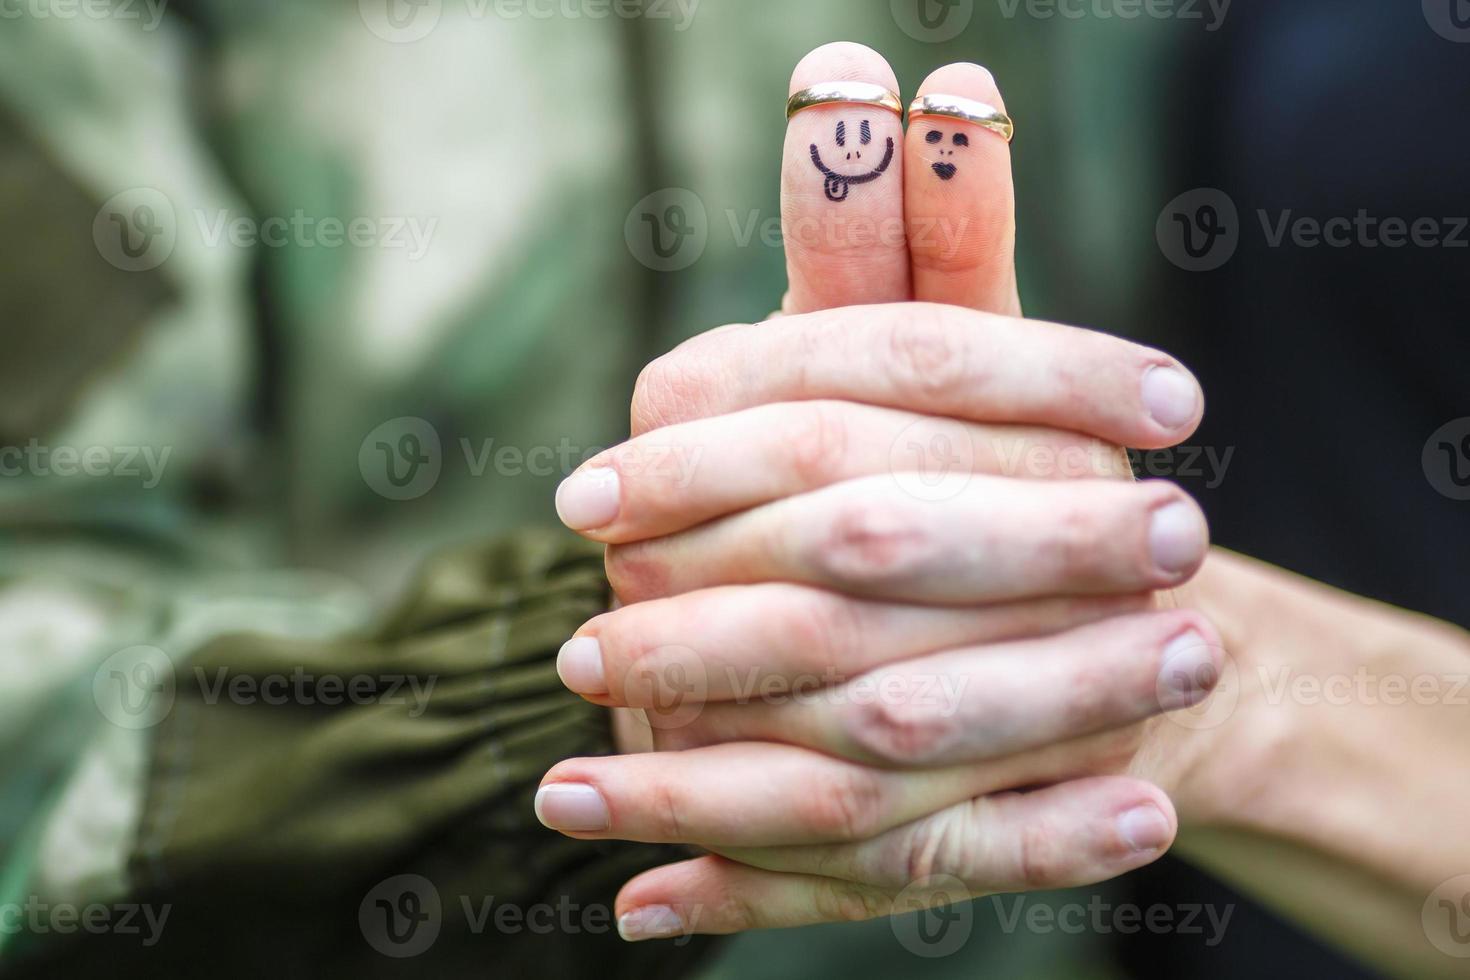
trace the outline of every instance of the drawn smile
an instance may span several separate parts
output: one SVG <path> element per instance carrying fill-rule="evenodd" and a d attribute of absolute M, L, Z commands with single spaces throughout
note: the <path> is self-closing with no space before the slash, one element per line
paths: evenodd
<path fill-rule="evenodd" d="M 823 162 L 818 146 L 814 142 L 810 148 L 812 163 L 825 176 L 824 187 L 827 198 L 834 202 L 840 202 L 846 199 L 851 186 L 868 183 L 883 175 L 891 164 L 895 151 L 894 139 L 888 137 L 884 156 L 876 168 L 864 174 L 850 176 L 834 171 Z"/>

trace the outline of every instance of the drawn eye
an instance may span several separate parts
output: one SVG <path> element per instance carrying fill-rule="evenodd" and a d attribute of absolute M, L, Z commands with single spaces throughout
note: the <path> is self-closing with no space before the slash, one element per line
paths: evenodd
<path fill-rule="evenodd" d="M 836 134 L 836 140 L 839 147 L 845 147 L 846 143 L 846 129 L 845 122 L 840 121 L 837 125 Z"/>
<path fill-rule="evenodd" d="M 871 143 L 872 137 L 869 121 L 865 119 L 861 122 L 860 135 L 861 143 L 865 145 Z"/>
<path fill-rule="evenodd" d="M 942 133 L 938 131 L 930 131 L 925 137 L 927 142 L 931 144 L 935 144 L 942 141 Z"/>
<path fill-rule="evenodd" d="M 954 144 L 958 146 L 969 146 L 969 141 L 968 136 L 962 133 L 956 133 L 953 138 Z"/>

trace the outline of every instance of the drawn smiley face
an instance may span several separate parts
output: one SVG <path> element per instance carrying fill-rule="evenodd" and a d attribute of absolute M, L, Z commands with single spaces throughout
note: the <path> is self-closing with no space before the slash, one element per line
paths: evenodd
<path fill-rule="evenodd" d="M 957 165 L 952 161 L 939 160 L 931 165 L 933 170 L 940 179 L 944 181 L 952 180 L 957 172 Z M 940 146 L 944 139 L 944 133 L 938 130 L 930 130 L 925 137 L 926 142 L 931 145 Z M 967 148 L 970 140 L 966 134 L 956 132 L 952 137 L 952 145 L 956 148 Z M 941 157 L 947 155 L 953 157 L 957 151 L 953 149 L 946 150 L 941 147 L 938 152 Z"/>
<path fill-rule="evenodd" d="M 870 161 L 874 154 L 872 128 L 869 120 L 861 119 L 854 133 L 845 120 L 837 122 L 835 133 L 835 149 L 828 147 L 828 159 L 843 169 L 836 170 L 824 160 L 820 149 L 816 143 L 811 144 L 810 153 L 813 164 L 824 176 L 824 190 L 828 199 L 834 202 L 844 201 L 848 196 L 851 186 L 871 182 L 884 174 L 892 162 L 895 152 L 894 139 L 887 138 L 883 155 L 875 167 L 863 162 L 865 151 Z"/>

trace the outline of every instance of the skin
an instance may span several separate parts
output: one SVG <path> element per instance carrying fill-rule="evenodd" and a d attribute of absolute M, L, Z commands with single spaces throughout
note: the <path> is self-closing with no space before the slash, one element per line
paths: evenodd
<path fill-rule="evenodd" d="M 815 109 L 791 120 L 782 193 L 785 220 L 819 227 L 831 207 L 874 220 L 905 215 L 906 243 L 817 239 L 792 245 L 784 319 L 723 328 L 687 343 L 645 369 L 634 397 L 631 441 L 570 477 L 558 503 L 573 529 L 608 545 L 608 574 L 624 605 L 580 629 L 580 661 L 563 651 L 563 678 L 583 696 L 616 709 L 625 738 L 662 751 L 564 762 L 548 773 L 542 788 L 596 798 L 594 825 L 570 826 L 553 801 L 537 812 L 569 836 L 687 843 L 710 853 L 643 874 L 624 887 L 617 908 L 628 938 L 794 925 L 890 914 L 899 895 L 939 904 L 981 894 L 1094 883 L 1157 859 L 1180 832 L 1183 850 L 1348 947 L 1406 975 L 1459 975 L 1420 922 L 1420 910 L 1439 883 L 1470 870 L 1470 848 L 1457 824 L 1470 802 L 1467 781 L 1439 779 L 1433 759 L 1470 742 L 1466 711 L 1443 701 L 1395 708 L 1366 697 L 1328 704 L 1280 694 L 1272 678 L 1354 675 L 1451 678 L 1470 669 L 1470 644 L 1458 630 L 1357 599 L 1208 547 L 1202 517 L 1177 487 L 1131 482 L 1114 446 L 1173 446 L 1195 431 L 1205 404 L 1191 375 L 1170 356 L 1087 331 L 1017 320 L 1009 147 L 977 126 L 952 179 L 939 180 L 927 124 L 911 127 L 892 172 L 832 204 L 792 149 L 832 122 Z M 802 60 L 792 89 L 839 77 L 892 84 L 891 72 L 874 51 L 832 44 Z M 988 72 L 970 64 L 943 67 L 919 88 L 1004 105 Z M 939 437 L 957 465 L 948 482 L 914 481 L 901 449 Z M 614 490 L 611 507 L 578 509 L 575 482 L 589 473 Z M 950 217 L 952 247 L 935 250 L 918 226 Z M 653 458 L 698 460 L 684 471 L 651 465 Z"/>

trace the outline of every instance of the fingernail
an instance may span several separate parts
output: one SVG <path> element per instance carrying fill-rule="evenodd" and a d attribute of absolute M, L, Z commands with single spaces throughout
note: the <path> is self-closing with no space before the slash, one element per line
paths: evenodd
<path fill-rule="evenodd" d="M 1136 852 L 1147 852 L 1160 850 L 1171 841 L 1172 831 L 1168 820 L 1156 805 L 1144 804 L 1124 813 L 1118 818 L 1117 827 L 1120 837 Z"/>
<path fill-rule="evenodd" d="M 1204 558 L 1208 543 L 1207 529 L 1198 511 L 1190 504 L 1183 501 L 1177 501 L 1159 508 L 1153 515 L 1149 533 L 1149 549 L 1156 567 L 1169 576 L 1177 576 L 1193 569 Z"/>
<path fill-rule="evenodd" d="M 612 468 L 592 468 L 578 471 L 561 483 L 556 494 L 556 508 L 559 517 L 568 528 L 579 531 L 605 527 L 617 518 L 620 507 L 620 491 L 618 473 Z"/>
<path fill-rule="evenodd" d="M 1169 711 L 1189 707 L 1202 701 L 1215 687 L 1219 679 L 1219 674 L 1211 648 L 1197 631 L 1190 630 L 1171 641 L 1163 652 L 1157 685 L 1159 701 L 1164 710 Z"/>
<path fill-rule="evenodd" d="M 596 832 L 608 830 L 611 824 L 609 809 L 601 794 L 592 786 L 579 783 L 555 783 L 543 786 L 538 790 L 535 800 L 535 811 L 538 818 L 548 828 L 561 831 L 584 832 Z"/>
<path fill-rule="evenodd" d="M 609 693 L 605 680 L 603 660 L 598 640 L 594 637 L 577 637 L 566 642 L 560 649 L 557 659 L 556 669 L 564 685 L 574 693 L 588 696 L 605 695 Z"/>
<path fill-rule="evenodd" d="M 624 941 L 633 942 L 651 939 L 668 938 L 685 934 L 686 929 L 683 920 L 673 908 L 661 905 L 652 905 L 636 909 L 619 917 L 617 925 L 619 934 Z"/>
<path fill-rule="evenodd" d="M 1181 370 L 1165 366 L 1153 366 L 1145 373 L 1142 383 L 1142 401 L 1150 416 L 1163 427 L 1173 429 L 1183 426 L 1193 420 L 1197 412 L 1199 395 L 1197 384 Z"/>

